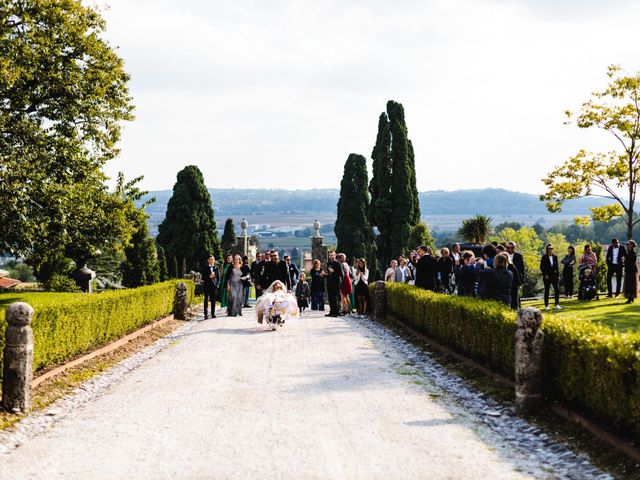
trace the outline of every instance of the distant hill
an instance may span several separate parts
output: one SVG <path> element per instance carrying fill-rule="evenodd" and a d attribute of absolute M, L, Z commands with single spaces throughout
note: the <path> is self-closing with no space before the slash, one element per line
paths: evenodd
<path fill-rule="evenodd" d="M 339 189 L 286 190 L 278 189 L 209 189 L 218 225 L 222 227 L 225 217 L 251 216 L 254 218 L 262 216 L 283 218 L 287 216 L 304 217 L 310 219 L 316 217 L 335 218 L 337 201 L 339 196 Z M 537 195 L 500 189 L 477 189 L 473 190 L 443 191 L 428 191 L 419 193 L 422 214 L 426 216 L 441 215 L 473 215 L 477 213 L 498 217 L 508 215 L 531 215 L 536 216 L 549 214 Z M 149 223 L 152 233 L 157 233 L 157 226 L 164 218 L 168 201 L 172 194 L 171 190 L 149 192 L 157 199 L 147 210 L 151 216 Z M 562 212 L 566 215 L 585 215 L 589 213 L 589 208 L 607 203 L 602 199 L 586 198 L 566 202 Z"/>

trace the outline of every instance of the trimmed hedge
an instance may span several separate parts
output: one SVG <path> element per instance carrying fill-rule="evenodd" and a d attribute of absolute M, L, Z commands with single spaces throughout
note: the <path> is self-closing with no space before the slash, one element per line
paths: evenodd
<path fill-rule="evenodd" d="M 176 280 L 172 280 L 138 288 L 83 295 L 79 298 L 59 304 L 32 305 L 35 311 L 32 326 L 34 334 L 34 371 L 68 359 L 111 342 L 147 324 L 172 312 Z M 0 320 L 0 366 L 2 362 L 6 324 L 3 311 Z M 193 299 L 194 285 L 192 281 L 183 280 L 188 286 L 188 297 L 190 303 Z"/>
<path fill-rule="evenodd" d="M 640 438 L 640 333 L 619 333 L 608 328 L 575 318 L 556 318 L 543 315 L 544 347 L 544 372 L 545 392 L 550 398 L 560 400 L 616 429 Z M 515 312 L 500 304 L 471 298 L 438 294 L 399 283 L 386 283 L 388 312 L 403 320 L 417 330 L 487 366 L 511 378 L 515 377 Z M 372 293 L 375 285 L 371 284 Z"/>

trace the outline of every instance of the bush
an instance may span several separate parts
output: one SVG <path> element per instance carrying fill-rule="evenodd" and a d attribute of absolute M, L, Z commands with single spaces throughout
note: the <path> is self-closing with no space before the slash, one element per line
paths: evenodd
<path fill-rule="evenodd" d="M 151 322 L 172 312 L 176 280 L 138 288 L 84 295 L 78 299 L 59 304 L 36 307 L 32 325 L 34 336 L 34 371 L 68 359 L 111 342 Z M 2 359 L 6 322 L 3 314 L 0 318 L 0 364 Z M 189 303 L 193 298 L 194 286 L 192 282 L 184 280 L 189 287 L 188 292 Z"/>
<path fill-rule="evenodd" d="M 550 398 L 560 400 L 614 428 L 640 438 L 640 333 L 618 333 L 606 327 L 574 318 L 545 316 L 541 327 L 545 333 L 544 348 L 544 377 L 545 393 Z M 386 283 L 388 311 L 414 328 L 455 350 L 511 378 L 515 377 L 515 313 L 503 305 L 476 299 L 438 294 L 402 284 Z"/>
<path fill-rule="evenodd" d="M 81 290 L 74 280 L 65 275 L 57 274 L 53 274 L 43 285 L 45 290 L 51 292 L 69 292 L 71 293 L 80 292 Z"/>
<path fill-rule="evenodd" d="M 439 294 L 399 283 L 386 283 L 388 307 L 390 313 L 406 322 L 414 328 L 443 344 L 472 358 L 509 377 L 514 379 L 515 351 L 515 313 L 497 302 L 481 301 L 474 298 Z M 371 284 L 370 288 L 374 288 L 376 284 Z"/>

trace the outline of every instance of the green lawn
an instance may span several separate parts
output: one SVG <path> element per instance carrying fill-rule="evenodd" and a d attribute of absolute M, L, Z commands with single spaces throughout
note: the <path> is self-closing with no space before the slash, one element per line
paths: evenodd
<path fill-rule="evenodd" d="M 587 302 L 580 302 L 574 299 L 570 300 L 565 300 L 561 298 L 560 303 L 562 310 L 556 310 L 544 311 L 544 302 L 539 300 L 523 302 L 523 306 L 532 306 L 543 310 L 543 317 L 546 315 L 553 315 L 559 317 L 571 317 L 598 324 L 604 325 L 621 332 L 628 331 L 640 331 L 640 299 L 635 303 L 627 305 L 624 303 L 626 299 L 621 296 L 616 299 L 606 297 L 601 295 L 599 300 L 594 300 Z M 553 301 L 552 297 L 549 305 L 553 307 Z"/>
<path fill-rule="evenodd" d="M 0 319 L 4 318 L 4 311 L 11 303 L 18 302 L 24 302 L 28 303 L 35 308 L 49 305 L 62 303 L 81 298 L 87 294 L 77 293 L 63 293 L 41 292 L 16 292 L 14 293 L 0 293 Z"/>

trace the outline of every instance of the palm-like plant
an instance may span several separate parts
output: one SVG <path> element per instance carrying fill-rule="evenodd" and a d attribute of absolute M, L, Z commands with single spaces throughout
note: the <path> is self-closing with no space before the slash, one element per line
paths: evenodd
<path fill-rule="evenodd" d="M 478 244 L 482 244 L 486 243 L 487 238 L 490 234 L 492 230 L 492 218 L 485 215 L 477 214 L 475 216 L 462 221 L 462 225 L 458 232 L 464 239 L 466 241 Z"/>

